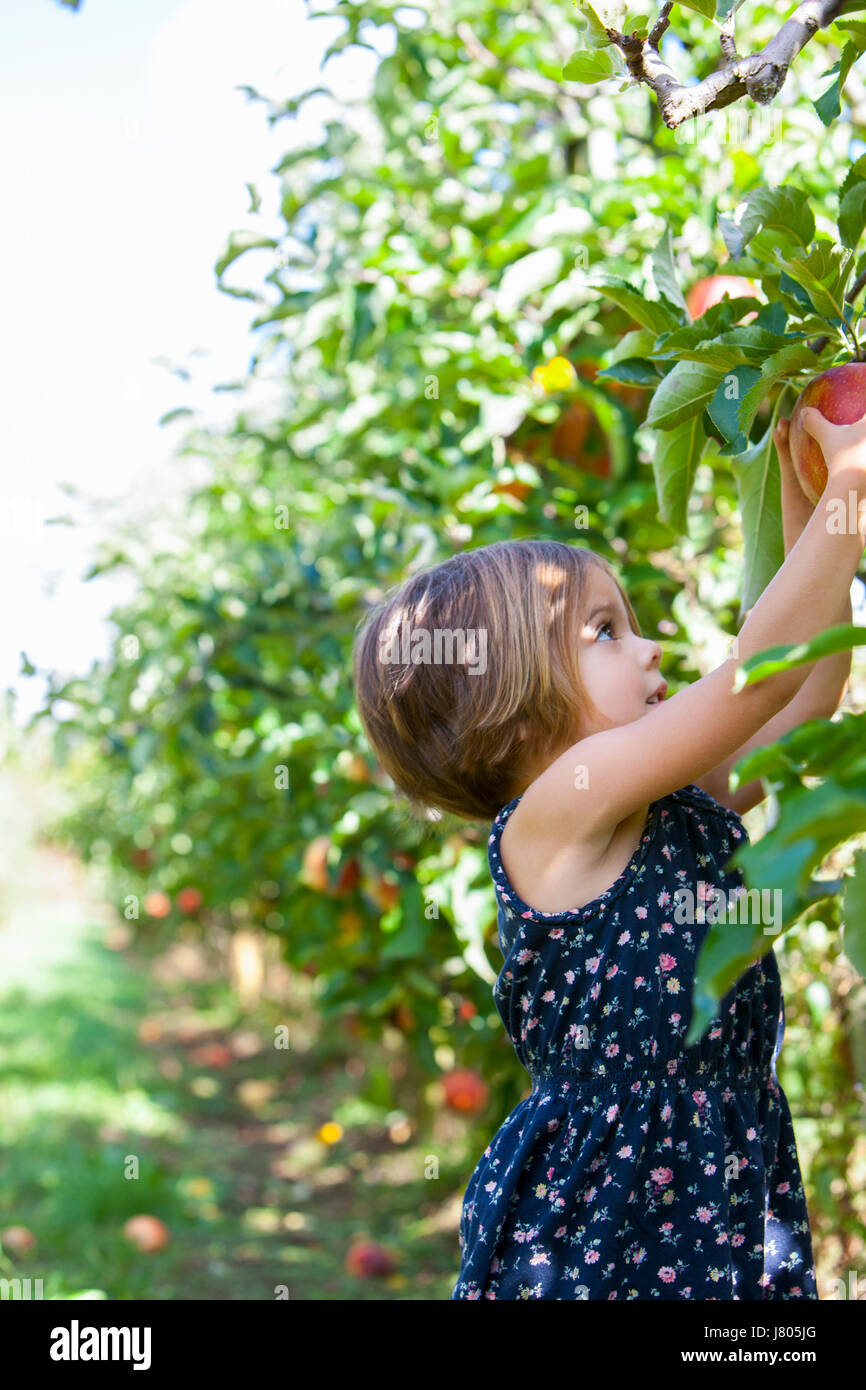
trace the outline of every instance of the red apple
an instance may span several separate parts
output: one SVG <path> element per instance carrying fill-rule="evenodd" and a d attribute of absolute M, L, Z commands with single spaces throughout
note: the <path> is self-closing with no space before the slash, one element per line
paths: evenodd
<path fill-rule="evenodd" d="M 184 914 L 191 915 L 197 913 L 203 904 L 203 895 L 197 887 L 187 887 L 180 890 L 177 896 L 176 902 L 178 907 Z"/>
<path fill-rule="evenodd" d="M 156 891 L 147 894 L 143 900 L 144 911 L 152 918 L 165 918 L 171 912 L 171 900 L 164 892 Z"/>
<path fill-rule="evenodd" d="M 701 278 L 686 294 L 686 304 L 692 319 L 697 319 L 711 306 L 720 302 L 726 295 L 730 298 L 747 297 L 758 297 L 756 285 L 751 280 L 738 276 L 719 275 Z M 754 312 L 745 319 L 745 323 L 754 316 Z"/>
<path fill-rule="evenodd" d="M 519 501 L 525 501 L 532 491 L 532 485 L 526 482 L 518 480 L 511 481 L 497 484 L 490 490 L 494 493 L 506 494 Z"/>
<path fill-rule="evenodd" d="M 304 852 L 302 873 L 305 881 L 310 887 L 321 893 L 327 893 L 329 889 L 328 855 L 331 843 L 329 836 L 324 835 L 315 838 L 308 844 Z"/>
<path fill-rule="evenodd" d="M 483 1109 L 488 1097 L 488 1089 L 486 1085 L 476 1073 L 467 1069 L 451 1071 L 444 1079 L 445 1103 L 448 1108 L 461 1113 L 476 1113 Z"/>
<path fill-rule="evenodd" d="M 151 1253 L 161 1250 L 170 1243 L 170 1235 L 168 1229 L 162 1221 L 152 1215 L 142 1214 L 130 1218 L 123 1227 L 124 1236 L 143 1253 Z"/>
<path fill-rule="evenodd" d="M 553 431 L 551 446 L 553 455 L 559 460 L 580 464 L 582 448 L 593 420 L 593 413 L 583 401 L 574 401 L 562 413 Z"/>
<path fill-rule="evenodd" d="M 794 468 L 804 493 L 814 505 L 819 501 L 828 480 L 828 469 L 820 445 L 804 428 L 801 418 L 803 408 L 809 406 L 816 408 L 832 423 L 839 425 L 851 424 L 866 415 L 866 363 L 850 362 L 832 368 L 809 381 L 795 403 L 790 419 L 789 434 L 789 447 Z"/>
<path fill-rule="evenodd" d="M 14 1254 L 24 1254 L 35 1248 L 36 1240 L 32 1233 L 28 1228 L 21 1226 L 11 1226 L 0 1231 L 0 1242 L 5 1250 Z"/>
<path fill-rule="evenodd" d="M 347 1272 L 359 1277 L 379 1277 L 389 1275 L 396 1271 L 396 1262 L 387 1250 L 371 1241 L 362 1241 L 353 1245 L 347 1253 L 345 1267 Z"/>
<path fill-rule="evenodd" d="M 333 892 L 334 896 L 340 897 L 347 894 L 357 887 L 361 880 L 361 867 L 357 858 L 350 857 L 342 863 Z"/>
<path fill-rule="evenodd" d="M 190 1050 L 188 1055 L 190 1062 L 197 1066 L 212 1069 L 221 1069 L 230 1065 L 233 1060 L 233 1054 L 230 1048 L 224 1044 L 216 1042 L 202 1044 Z"/>

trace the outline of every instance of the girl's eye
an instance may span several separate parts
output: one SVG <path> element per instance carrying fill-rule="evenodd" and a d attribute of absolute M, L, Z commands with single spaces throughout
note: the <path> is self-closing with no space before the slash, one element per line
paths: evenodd
<path fill-rule="evenodd" d="M 598 637 L 607 630 L 611 631 L 612 640 L 616 640 L 613 634 L 613 624 L 609 621 L 601 626 L 598 631 Z"/>

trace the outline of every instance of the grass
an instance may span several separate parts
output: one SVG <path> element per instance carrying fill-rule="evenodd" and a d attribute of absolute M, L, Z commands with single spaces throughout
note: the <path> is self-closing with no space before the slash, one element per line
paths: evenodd
<path fill-rule="evenodd" d="M 424 1176 L 429 1150 L 393 1097 L 403 1063 L 315 1018 L 306 976 L 288 988 L 284 978 L 251 1009 L 241 1010 L 216 949 L 190 926 L 182 938 L 129 931 L 96 901 L 79 867 L 55 848 L 39 843 L 34 798 L 5 774 L 0 826 L 12 838 L 0 890 L 0 945 L 5 963 L 0 1019 L 0 1227 L 25 1226 L 37 1242 L 27 1254 L 0 1253 L 0 1278 L 41 1279 L 44 1298 L 260 1300 L 411 1300 L 448 1298 L 457 1274 L 459 1203 L 474 1157 L 461 1149 L 462 1122 L 448 1116 L 435 1147 L 442 1175 L 433 1183 Z M 398 1261 L 395 1274 L 364 1279 L 345 1271 L 346 1250 L 362 1234 L 386 1246 Z M 127 1218 L 144 1212 L 166 1223 L 171 1242 L 159 1252 L 141 1253 L 122 1234 Z M 290 1049 L 274 1047 L 275 1028 L 288 1023 Z M 197 1050 L 209 1043 L 223 1046 L 215 1061 Z"/>

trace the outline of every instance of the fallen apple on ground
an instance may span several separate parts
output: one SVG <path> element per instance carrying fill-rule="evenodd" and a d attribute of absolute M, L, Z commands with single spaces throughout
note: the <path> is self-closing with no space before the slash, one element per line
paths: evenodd
<path fill-rule="evenodd" d="M 866 363 L 850 362 L 832 368 L 809 381 L 798 398 L 791 413 L 789 429 L 789 447 L 793 465 L 804 494 L 815 505 L 820 499 L 828 480 L 828 469 L 819 443 L 804 427 L 801 417 L 804 407 L 815 407 L 831 423 L 839 425 L 851 424 L 866 415 Z"/>
<path fill-rule="evenodd" d="M 347 1272 L 359 1277 L 382 1277 L 395 1273 L 396 1263 L 392 1255 L 385 1248 L 370 1241 L 362 1241 L 352 1246 L 346 1255 L 345 1268 Z"/>
<path fill-rule="evenodd" d="M 23 1226 L 11 1226 L 0 1232 L 0 1243 L 5 1251 L 14 1254 L 25 1254 L 34 1248 L 36 1244 L 35 1238 L 30 1230 Z"/>
<path fill-rule="evenodd" d="M 128 1219 L 123 1228 L 123 1234 L 141 1253 L 153 1253 L 166 1247 L 170 1242 L 170 1234 L 167 1227 L 160 1219 L 148 1214 L 141 1214 Z"/>

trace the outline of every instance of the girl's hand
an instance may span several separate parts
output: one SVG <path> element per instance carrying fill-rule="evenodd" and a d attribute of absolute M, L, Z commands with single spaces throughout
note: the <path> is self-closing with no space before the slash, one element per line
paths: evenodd
<path fill-rule="evenodd" d="M 804 407 L 801 416 L 803 428 L 818 443 L 827 466 L 830 479 L 837 472 L 848 469 L 858 472 L 866 472 L 866 414 L 848 425 L 835 425 L 814 407 Z"/>
<path fill-rule="evenodd" d="M 789 483 L 804 500 L 809 509 L 809 515 L 814 510 L 814 506 L 803 491 L 791 457 L 789 443 L 789 433 L 790 419 L 786 417 L 780 417 L 773 433 L 773 439 L 778 455 L 783 483 L 787 480 Z"/>
<path fill-rule="evenodd" d="M 785 555 L 788 555 L 814 512 L 815 506 L 804 493 L 792 461 L 789 445 L 789 417 L 780 417 L 773 433 L 773 439 L 779 459 L 781 479 L 781 498 Z"/>

